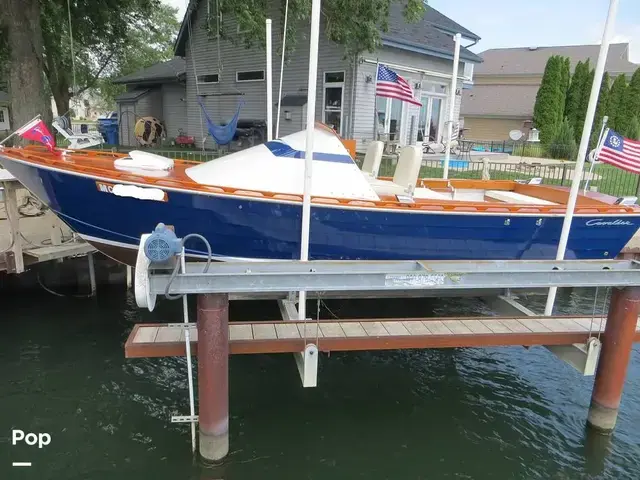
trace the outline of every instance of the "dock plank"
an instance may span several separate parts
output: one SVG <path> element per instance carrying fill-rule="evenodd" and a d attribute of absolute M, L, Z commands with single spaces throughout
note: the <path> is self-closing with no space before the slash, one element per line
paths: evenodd
<path fill-rule="evenodd" d="M 387 321 L 382 323 L 384 327 L 390 335 L 401 336 L 411 335 L 409 331 L 405 328 L 401 321 Z"/>
<path fill-rule="evenodd" d="M 443 321 L 424 321 L 425 326 L 435 335 L 452 335 L 453 333 L 444 323 Z"/>
<path fill-rule="evenodd" d="M 277 339 L 276 331 L 273 323 L 252 323 L 253 334 L 253 338 L 257 340 L 268 340 Z"/>
<path fill-rule="evenodd" d="M 519 321 L 533 332 L 542 332 L 540 333 L 548 332 L 552 331 L 547 327 L 543 321 L 539 321 L 533 318 L 528 318 L 526 319 L 520 319 Z"/>
<path fill-rule="evenodd" d="M 320 323 L 320 330 L 323 334 L 324 337 L 344 337 L 346 336 L 339 322 L 330 322 L 326 323 Z"/>
<path fill-rule="evenodd" d="M 362 322 L 363 327 L 367 334 L 372 337 L 381 336 L 389 336 L 389 332 L 386 330 L 381 322 Z"/>
<path fill-rule="evenodd" d="M 229 327 L 229 338 L 231 341 L 238 340 L 249 340 L 253 339 L 253 331 L 251 325 L 235 325 L 231 324 Z"/>
<path fill-rule="evenodd" d="M 300 334 L 301 338 L 312 339 L 317 338 L 322 338 L 323 336 L 322 330 L 319 328 L 317 323 L 311 323 L 307 322 L 303 323 L 301 322 L 296 325 Z"/>
<path fill-rule="evenodd" d="M 139 327 L 133 340 L 133 343 L 153 343 L 158 333 L 159 327 Z"/>
<path fill-rule="evenodd" d="M 366 337 L 367 334 L 362 325 L 358 322 L 341 322 L 341 327 L 347 337 Z"/>
<path fill-rule="evenodd" d="M 300 334 L 295 324 L 275 324 L 276 333 L 278 338 L 300 338 Z"/>
<path fill-rule="evenodd" d="M 155 343 L 172 342 L 180 341 L 181 333 L 183 328 L 177 327 L 167 327 L 159 329 L 158 333 L 155 339 Z"/>
<path fill-rule="evenodd" d="M 441 322 L 452 332 L 459 335 L 471 334 L 474 333 L 459 320 L 445 320 Z"/>
<path fill-rule="evenodd" d="M 505 319 L 500 321 L 514 333 L 531 333 L 531 330 L 528 328 L 518 320 L 514 319 Z"/>
<path fill-rule="evenodd" d="M 472 333 L 479 334 L 489 334 L 493 332 L 485 325 L 481 321 L 477 320 L 462 320 L 462 322 Z"/>
<path fill-rule="evenodd" d="M 402 322 L 405 327 L 410 333 L 412 335 L 429 335 L 432 333 L 423 322 L 419 321 L 404 321 Z"/>
<path fill-rule="evenodd" d="M 495 319 L 488 319 L 486 320 L 484 319 L 480 321 L 490 329 L 492 333 L 498 334 L 511 333 L 511 330 L 506 326 L 499 320 Z"/>

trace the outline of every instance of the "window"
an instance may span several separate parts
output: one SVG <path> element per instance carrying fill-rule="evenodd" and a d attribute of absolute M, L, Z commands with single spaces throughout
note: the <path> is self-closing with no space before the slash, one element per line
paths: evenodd
<path fill-rule="evenodd" d="M 219 74 L 209 74 L 205 75 L 201 75 L 197 77 L 198 83 L 199 84 L 215 84 L 219 82 Z"/>
<path fill-rule="evenodd" d="M 343 83 L 344 81 L 344 72 L 326 72 L 324 75 L 324 82 L 327 83 Z"/>
<path fill-rule="evenodd" d="M 265 77 L 265 70 L 258 70 L 256 71 L 238 71 L 236 74 L 236 82 L 247 82 L 264 81 Z"/>
<path fill-rule="evenodd" d="M 0 109 L 0 123 L 4 123 L 5 122 L 5 118 L 4 109 Z"/>

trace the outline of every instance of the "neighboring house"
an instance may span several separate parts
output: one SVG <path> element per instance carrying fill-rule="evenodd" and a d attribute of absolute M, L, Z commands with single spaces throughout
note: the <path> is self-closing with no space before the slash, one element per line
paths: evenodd
<path fill-rule="evenodd" d="M 0 91 L 0 137 L 4 137 L 11 129 L 9 116 L 10 98 L 6 92 Z"/>
<path fill-rule="evenodd" d="M 590 59 L 590 64 L 594 69 L 601 45 L 580 45 L 578 46 L 566 46 L 490 49 L 479 54 L 484 61 L 474 71 L 473 88 L 464 91 L 461 112 L 467 137 L 478 140 L 502 140 L 509 139 L 509 130 L 521 129 L 526 135 L 532 126 L 533 109 L 537 93 L 547 61 L 553 54 L 570 58 L 572 72 L 578 62 Z M 613 77 L 623 74 L 629 78 L 640 65 L 628 61 L 629 43 L 610 44 L 605 70 Z"/>
<path fill-rule="evenodd" d="M 386 132 L 401 144 L 409 144 L 421 140 L 425 129 L 431 137 L 440 139 L 443 133 L 453 64 L 453 34 L 461 33 L 464 44 L 477 43 L 479 37 L 429 6 L 425 6 L 425 17 L 417 24 L 405 24 L 401 5 L 392 2 L 389 21 L 389 31 L 382 35 L 382 46 L 376 53 L 363 53 L 355 60 L 344 59 L 344 48 L 326 39 L 322 23 L 319 45 L 316 105 L 316 120 L 331 124 L 342 136 L 357 139 L 360 148 L 374 138 L 374 107 L 378 110 L 379 133 Z M 215 123 L 222 124 L 230 121 L 241 101 L 240 121 L 266 121 L 266 66 L 265 49 L 260 45 L 246 50 L 241 44 L 241 35 L 233 18 L 223 18 L 223 31 L 227 39 L 219 39 L 205 30 L 208 17 L 215 14 L 205 1 L 191 0 L 177 38 L 175 55 L 185 58 L 181 71 L 186 79 L 186 90 L 181 95 L 185 102 L 167 104 L 164 97 L 166 85 L 170 82 L 177 92 L 182 84 L 177 76 L 150 75 L 149 69 L 164 68 L 159 65 L 117 81 L 127 85 L 128 91 L 118 99 L 121 112 L 133 110 L 136 115 L 154 114 L 164 121 L 171 137 L 176 134 L 176 125 L 182 126 L 189 135 L 195 136 L 199 145 L 204 133 L 207 148 L 215 145 L 208 135 L 197 100 L 200 94 L 210 116 Z M 308 29 L 299 28 L 295 53 L 288 60 L 284 67 L 282 113 L 280 119 L 280 137 L 305 128 L 309 56 Z M 422 109 L 400 101 L 375 96 L 376 61 L 384 63 L 408 80 L 423 103 Z M 281 41 L 283 26 L 279 5 L 274 2 L 271 17 L 273 21 L 273 103 L 277 102 L 278 96 Z M 480 58 L 463 46 L 460 57 L 460 77 L 471 77 L 473 64 L 480 62 Z M 127 140 L 125 118 L 121 115 L 121 137 Z M 458 94 L 455 109 L 457 118 L 460 98 Z M 154 96 L 142 108 L 143 99 Z M 460 79 L 457 90 L 463 86 Z M 276 110 L 274 105 L 274 126 Z"/>
<path fill-rule="evenodd" d="M 157 64 L 132 74 L 117 79 L 113 83 L 126 85 L 127 91 L 116 97 L 119 126 L 119 138 L 122 145 L 137 145 L 134 135 L 134 127 L 138 118 L 149 116 L 155 117 L 163 123 L 168 138 L 174 138 L 179 134 L 179 130 L 187 130 L 185 71 L 185 59 L 176 57 L 171 60 Z"/>

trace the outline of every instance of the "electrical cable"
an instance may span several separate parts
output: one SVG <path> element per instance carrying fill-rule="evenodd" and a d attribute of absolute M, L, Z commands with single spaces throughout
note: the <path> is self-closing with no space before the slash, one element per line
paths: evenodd
<path fill-rule="evenodd" d="M 205 245 L 207 249 L 207 260 L 204 268 L 202 273 L 207 273 L 209 269 L 212 259 L 212 251 L 211 246 L 207 239 L 203 236 L 199 234 L 193 233 L 189 234 L 182 238 L 181 243 L 181 250 L 183 249 L 185 244 L 188 239 L 192 238 L 196 238 L 201 240 Z M 177 261 L 175 266 L 172 272 L 166 287 L 165 292 L 165 297 L 169 300 L 174 300 L 182 298 L 184 294 L 172 295 L 169 293 L 170 287 L 173 281 L 176 277 L 180 268 L 180 261 Z"/>

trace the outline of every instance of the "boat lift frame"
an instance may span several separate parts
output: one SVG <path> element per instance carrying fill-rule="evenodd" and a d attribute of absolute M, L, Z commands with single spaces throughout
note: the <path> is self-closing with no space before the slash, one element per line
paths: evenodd
<path fill-rule="evenodd" d="M 136 298 L 139 306 L 153 311 L 157 296 L 164 294 L 170 281 L 169 293 L 174 294 L 253 294 L 278 293 L 289 294 L 288 299 L 278 300 L 283 320 L 296 320 L 298 313 L 295 302 L 295 291 L 321 293 L 322 298 L 332 298 L 332 292 L 344 298 L 346 292 L 375 292 L 381 298 L 399 293 L 427 293 L 438 292 L 442 295 L 457 295 L 466 291 L 509 291 L 514 288 L 523 289 L 558 287 L 621 287 L 640 286 L 640 262 L 632 260 L 505 260 L 469 262 L 463 261 L 320 261 L 283 261 L 215 263 L 203 274 L 205 262 L 188 262 L 184 273 L 179 273 L 172 279 L 166 269 L 157 269 L 147 264 L 139 264 L 136 270 Z M 590 340 L 586 345 L 575 345 L 560 349 L 549 349 L 555 354 L 586 375 L 593 375 L 599 352 L 599 344 Z M 318 348 L 309 337 L 305 349 L 295 356 L 302 382 L 305 387 L 317 386 Z M 508 297 L 501 296 L 494 306 L 531 316 L 536 315 Z"/>

